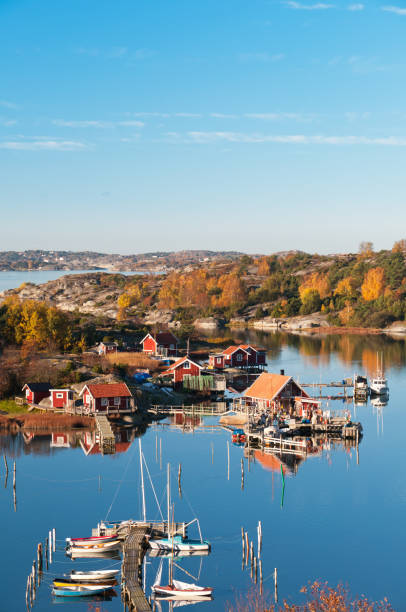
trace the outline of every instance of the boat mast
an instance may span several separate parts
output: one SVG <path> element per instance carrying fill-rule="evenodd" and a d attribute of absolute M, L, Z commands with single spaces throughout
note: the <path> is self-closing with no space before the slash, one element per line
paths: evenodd
<path fill-rule="evenodd" d="M 142 504 L 143 516 L 143 520 L 145 524 L 146 522 L 146 512 L 145 491 L 144 483 L 143 464 L 143 460 L 141 444 L 141 438 L 138 438 L 139 446 L 140 463 L 141 479 Z"/>
<path fill-rule="evenodd" d="M 167 522 L 168 528 L 168 539 L 170 536 L 170 465 L 168 462 L 167 467 L 167 518 L 168 524 Z"/>

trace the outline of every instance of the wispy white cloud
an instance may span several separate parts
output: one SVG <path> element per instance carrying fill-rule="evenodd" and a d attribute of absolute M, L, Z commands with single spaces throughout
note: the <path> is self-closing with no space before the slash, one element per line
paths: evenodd
<path fill-rule="evenodd" d="M 282 60 L 285 58 L 285 54 L 281 53 L 275 54 L 270 54 L 266 52 L 248 52 L 246 53 L 240 53 L 238 56 L 239 60 L 245 62 L 250 62 L 252 61 L 268 63 L 269 62 L 277 62 Z"/>
<path fill-rule="evenodd" d="M 199 113 L 192 113 L 182 112 L 178 112 L 173 115 L 177 117 L 190 118 L 199 118 L 203 116 Z"/>
<path fill-rule="evenodd" d="M 89 148 L 85 143 L 76 141 L 64 140 L 52 140 L 39 139 L 35 140 L 24 140 L 4 141 L 0 141 L 0 149 L 28 151 L 80 151 Z"/>
<path fill-rule="evenodd" d="M 169 118 L 171 115 L 169 113 L 159 112 L 151 112 L 145 111 L 147 112 L 136 112 L 132 113 L 133 116 L 138 117 L 150 117 Z"/>
<path fill-rule="evenodd" d="M 299 121 L 310 121 L 314 119 L 314 115 L 308 115 L 300 113 L 280 112 L 271 112 L 269 113 L 245 113 L 244 117 L 251 119 L 270 121 L 290 120 Z"/>
<path fill-rule="evenodd" d="M 214 112 L 209 114 L 210 117 L 220 119 L 234 119 L 238 118 L 238 115 L 234 114 L 230 114 L 218 113 Z"/>
<path fill-rule="evenodd" d="M 56 119 L 51 122 L 60 127 L 83 128 L 107 128 L 112 127 L 112 124 L 109 122 L 94 120 L 68 120 Z"/>
<path fill-rule="evenodd" d="M 335 4 L 329 4 L 322 2 L 315 3 L 310 5 L 297 2 L 293 0 L 289 0 L 285 3 L 290 9 L 301 10 L 306 10 L 310 11 L 317 10 L 325 10 L 335 8 Z"/>
<path fill-rule="evenodd" d="M 380 8 L 384 11 L 391 12 L 400 15 L 405 16 L 406 14 L 406 8 L 395 6 L 383 6 Z"/>
<path fill-rule="evenodd" d="M 3 99 L 4 100 L 0 100 L 0 107 L 16 110 L 18 107 L 15 103 Z"/>
<path fill-rule="evenodd" d="M 143 60 L 148 59 L 156 55 L 156 52 L 150 49 L 146 48 L 140 48 L 135 51 L 133 55 L 134 59 L 139 60 Z"/>
<path fill-rule="evenodd" d="M 120 126 L 131 127 L 135 127 L 139 128 L 144 126 L 145 125 L 144 122 L 136 120 L 128 120 L 124 121 L 121 121 L 117 122 L 117 125 Z"/>
<path fill-rule="evenodd" d="M 130 120 L 114 122 L 109 121 L 91 120 L 67 120 L 57 119 L 52 121 L 52 123 L 60 127 L 77 128 L 96 128 L 101 129 L 112 128 L 116 126 L 131 127 L 144 127 L 144 122 L 136 120 Z"/>
<path fill-rule="evenodd" d="M 5 127 L 8 127 L 16 125 L 18 123 L 17 120 L 13 119 L 1 119 L 0 122 L 1 125 Z"/>
<path fill-rule="evenodd" d="M 355 12 L 364 10 L 365 6 L 364 4 L 360 3 L 354 3 L 356 4 L 352 4 L 348 5 L 347 10 Z"/>
<path fill-rule="evenodd" d="M 185 141 L 201 144 L 210 144 L 221 142 L 251 144 L 273 143 L 286 144 L 319 145 L 364 145 L 387 146 L 395 146 L 402 147 L 406 146 L 406 138 L 396 137 L 391 136 L 378 138 L 374 137 L 356 136 L 352 135 L 342 136 L 311 135 L 297 134 L 280 135 L 256 133 L 246 133 L 223 131 L 225 132 L 214 131 L 210 132 L 198 131 L 188 131 L 185 136 L 176 132 L 167 133 L 166 136 L 178 141 Z"/>

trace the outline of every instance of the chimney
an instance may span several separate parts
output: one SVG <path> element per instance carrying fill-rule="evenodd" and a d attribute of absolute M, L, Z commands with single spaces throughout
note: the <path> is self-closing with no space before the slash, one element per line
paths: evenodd
<path fill-rule="evenodd" d="M 284 369 L 280 369 L 280 375 L 285 375 L 285 373 Z"/>

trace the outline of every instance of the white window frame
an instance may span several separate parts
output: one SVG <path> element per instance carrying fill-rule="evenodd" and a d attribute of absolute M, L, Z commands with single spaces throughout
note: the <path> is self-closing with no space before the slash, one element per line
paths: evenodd
<path fill-rule="evenodd" d="M 63 399 L 64 395 L 64 393 L 62 392 L 56 392 L 56 399 Z"/>
<path fill-rule="evenodd" d="M 101 398 L 101 406 L 106 407 L 108 406 L 108 398 Z"/>
<path fill-rule="evenodd" d="M 191 369 L 191 365 L 189 361 L 186 361 L 183 365 L 183 369 L 189 369 L 187 370 Z"/>
<path fill-rule="evenodd" d="M 216 361 L 219 365 L 220 363 L 221 365 L 222 359 L 221 357 L 217 357 L 216 360 Z"/>
<path fill-rule="evenodd" d="M 114 397 L 114 405 L 116 406 L 120 405 L 121 401 L 121 398 L 119 397 Z"/>
<path fill-rule="evenodd" d="M 243 355 L 240 353 L 238 353 L 237 356 L 237 361 L 242 361 L 243 359 Z"/>

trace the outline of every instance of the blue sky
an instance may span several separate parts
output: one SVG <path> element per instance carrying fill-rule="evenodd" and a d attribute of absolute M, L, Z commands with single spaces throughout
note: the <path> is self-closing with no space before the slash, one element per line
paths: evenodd
<path fill-rule="evenodd" d="M 406 149 L 406 0 L 384 0 L 366 3 L 329 0 L 249 0 L 147 0 L 0 0 L 0 158 L 1 204 L 0 249 L 48 248 L 130 253 L 191 248 L 269 253 L 294 248 L 323 253 L 357 250 L 361 240 L 372 240 L 376 248 L 390 248 L 395 240 L 405 237 Z"/>

